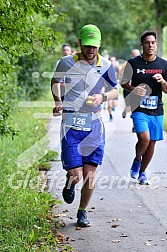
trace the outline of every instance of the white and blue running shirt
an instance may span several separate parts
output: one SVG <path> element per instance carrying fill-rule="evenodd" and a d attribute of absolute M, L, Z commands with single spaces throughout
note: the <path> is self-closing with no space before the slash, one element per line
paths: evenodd
<path fill-rule="evenodd" d="M 58 64 L 53 76 L 52 81 L 55 83 L 59 83 L 64 77 L 65 83 L 65 91 L 63 105 L 64 109 L 67 110 L 77 111 L 84 112 L 93 112 L 97 111 L 101 109 L 101 105 L 95 108 L 88 106 L 85 101 L 88 96 L 92 96 L 94 94 L 100 94 L 103 86 L 106 85 L 109 87 L 108 89 L 118 88 L 115 69 L 111 62 L 107 59 L 98 54 L 97 57 L 97 62 L 92 65 L 88 64 L 87 62 L 82 60 L 78 60 L 78 54 L 62 57 Z"/>

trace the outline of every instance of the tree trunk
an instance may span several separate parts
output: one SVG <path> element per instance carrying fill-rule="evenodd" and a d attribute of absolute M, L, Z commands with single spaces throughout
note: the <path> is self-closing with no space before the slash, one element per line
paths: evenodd
<path fill-rule="evenodd" d="M 162 44 L 163 40 L 162 33 L 162 25 L 159 23 L 157 23 L 157 29 L 156 27 L 157 32 L 157 36 L 158 46 L 157 52 L 158 56 L 160 56 L 161 58 L 162 54 Z"/>
<path fill-rule="evenodd" d="M 163 14 L 161 9 L 159 0 L 154 0 L 155 6 L 156 15 L 157 19 L 157 27 L 156 25 L 157 36 L 158 48 L 157 52 L 158 56 L 160 56 L 161 58 L 162 54 L 162 29 L 163 29 L 162 18 Z"/>

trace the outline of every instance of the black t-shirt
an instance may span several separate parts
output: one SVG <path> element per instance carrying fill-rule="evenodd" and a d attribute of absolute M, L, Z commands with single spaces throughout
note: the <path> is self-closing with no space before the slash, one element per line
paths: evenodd
<path fill-rule="evenodd" d="M 165 80 L 167 81 L 167 61 L 157 56 L 155 60 L 153 61 L 145 61 L 142 57 L 141 55 L 129 60 L 128 59 L 128 64 L 126 66 L 123 79 L 124 79 L 124 83 L 126 83 L 131 80 L 131 85 L 135 87 L 142 84 L 146 87 L 148 96 L 158 96 L 158 101 L 157 108 L 155 109 L 151 109 L 143 108 L 139 106 L 141 99 L 141 97 L 133 94 L 133 92 L 130 93 L 130 101 L 131 107 L 133 112 L 140 111 L 150 115 L 163 115 L 163 111 L 162 94 L 161 84 L 156 81 L 153 77 L 154 74 L 160 73 Z"/>

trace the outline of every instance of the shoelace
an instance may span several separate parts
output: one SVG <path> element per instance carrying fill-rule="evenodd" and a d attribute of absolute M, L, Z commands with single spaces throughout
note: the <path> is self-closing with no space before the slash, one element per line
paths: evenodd
<path fill-rule="evenodd" d="M 87 214 L 86 211 L 81 211 L 80 213 L 79 211 L 78 217 L 83 218 L 87 218 Z"/>
<path fill-rule="evenodd" d="M 142 172 L 139 176 L 140 179 L 147 179 L 145 174 L 143 173 Z"/>

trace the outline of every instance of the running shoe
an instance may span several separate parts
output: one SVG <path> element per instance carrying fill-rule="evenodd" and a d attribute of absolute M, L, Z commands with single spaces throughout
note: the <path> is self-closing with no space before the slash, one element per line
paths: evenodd
<path fill-rule="evenodd" d="M 62 195 L 65 202 L 69 204 L 71 204 L 73 201 L 75 197 L 75 185 L 72 184 L 69 189 L 68 181 L 69 182 L 68 180 L 67 180 L 64 188 L 63 189 Z"/>
<path fill-rule="evenodd" d="M 109 119 L 111 123 L 113 121 L 113 117 L 110 113 Z"/>
<path fill-rule="evenodd" d="M 126 112 L 125 109 L 122 113 L 122 118 L 126 118 Z"/>
<path fill-rule="evenodd" d="M 141 165 L 141 161 L 138 161 L 134 160 L 132 166 L 130 170 L 130 174 L 132 178 L 137 179 L 138 178 Z"/>
<path fill-rule="evenodd" d="M 88 219 L 86 210 L 78 210 L 77 217 L 77 226 L 83 227 L 87 227 L 91 226 L 90 220 Z"/>
<path fill-rule="evenodd" d="M 140 174 L 139 172 L 139 177 L 138 178 L 139 184 L 144 185 L 148 185 L 149 183 L 145 174 L 145 172 L 141 172 Z"/>

